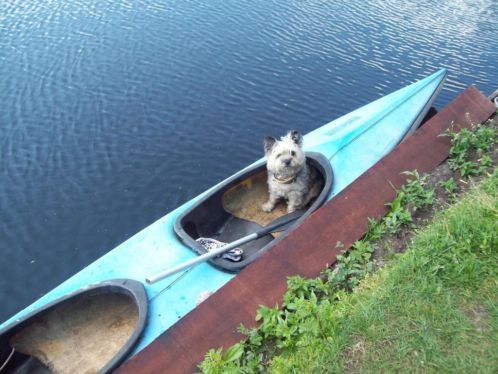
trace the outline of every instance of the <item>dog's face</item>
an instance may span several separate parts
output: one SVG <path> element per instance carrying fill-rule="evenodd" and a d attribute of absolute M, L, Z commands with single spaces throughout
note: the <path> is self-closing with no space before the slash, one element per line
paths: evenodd
<path fill-rule="evenodd" d="M 305 164 L 305 155 L 302 149 L 302 135 L 297 131 L 293 130 L 279 140 L 272 137 L 266 137 L 264 140 L 264 144 L 265 154 L 267 158 L 267 168 L 278 177 L 287 178 L 295 176 L 302 168 Z"/>

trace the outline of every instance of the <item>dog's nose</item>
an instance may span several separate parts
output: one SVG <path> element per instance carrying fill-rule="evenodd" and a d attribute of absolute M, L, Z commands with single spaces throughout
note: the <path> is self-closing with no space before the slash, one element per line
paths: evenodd
<path fill-rule="evenodd" d="M 284 159 L 283 162 L 285 166 L 289 166 L 290 165 L 292 160 L 290 159 Z"/>

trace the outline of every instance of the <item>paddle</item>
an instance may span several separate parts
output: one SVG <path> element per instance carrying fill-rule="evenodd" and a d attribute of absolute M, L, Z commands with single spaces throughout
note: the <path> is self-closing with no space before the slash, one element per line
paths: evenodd
<path fill-rule="evenodd" d="M 225 245 L 212 251 L 199 256 L 153 276 L 146 278 L 146 281 L 149 285 L 176 273 L 222 254 L 236 247 L 257 239 L 272 232 L 284 230 L 295 220 L 303 214 L 303 210 L 298 210 L 280 217 L 269 224 L 253 233 Z"/>

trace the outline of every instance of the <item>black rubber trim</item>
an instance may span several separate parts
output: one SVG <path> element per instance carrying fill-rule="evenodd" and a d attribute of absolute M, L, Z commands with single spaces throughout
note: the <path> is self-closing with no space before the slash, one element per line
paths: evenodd
<path fill-rule="evenodd" d="M 282 239 L 288 234 L 288 232 L 298 225 L 314 211 L 320 207 L 327 199 L 333 183 L 333 172 L 329 161 L 323 154 L 316 152 L 306 152 L 307 161 L 321 173 L 324 180 L 324 187 L 319 195 L 304 213 L 277 238 L 272 240 L 251 256 L 246 258 L 239 262 L 231 262 L 220 258 L 216 258 L 209 260 L 211 264 L 222 270 L 230 272 L 238 272 L 248 265 Z M 215 195 L 220 195 L 225 191 L 244 180 L 249 176 L 265 170 L 267 161 L 263 160 L 247 170 L 236 174 L 200 200 L 193 206 L 182 213 L 176 220 L 174 224 L 174 229 L 176 233 L 183 242 L 185 244 L 200 255 L 206 253 L 206 249 L 197 242 L 186 232 L 183 226 L 186 217 L 193 212 L 196 208 L 204 203 Z"/>
<path fill-rule="evenodd" d="M 57 299 L 31 312 L 27 315 L 0 330 L 0 362 L 4 359 L 5 354 L 11 351 L 9 342 L 10 338 L 34 320 L 48 313 L 63 304 L 68 303 L 77 298 L 92 296 L 100 294 L 122 294 L 131 298 L 137 307 L 138 313 L 138 319 L 134 331 L 127 341 L 111 360 L 98 372 L 99 374 L 108 373 L 114 369 L 124 360 L 135 345 L 142 334 L 146 325 L 148 309 L 148 301 L 145 289 L 142 283 L 131 279 L 116 279 L 104 281 L 81 288 Z M 107 342 L 99 342 L 103 345 Z"/>

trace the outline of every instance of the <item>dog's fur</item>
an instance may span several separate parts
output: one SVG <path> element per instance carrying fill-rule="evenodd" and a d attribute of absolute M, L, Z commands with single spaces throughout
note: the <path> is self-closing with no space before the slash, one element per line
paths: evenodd
<path fill-rule="evenodd" d="M 269 192 L 269 200 L 261 206 L 266 213 L 272 211 L 279 200 L 284 198 L 287 202 L 287 211 L 290 213 L 305 206 L 315 197 L 319 194 L 322 187 L 322 181 L 317 172 L 314 168 L 309 166 L 302 148 L 302 136 L 297 130 L 288 131 L 287 135 L 278 140 L 272 137 L 266 137 L 264 140 L 264 148 L 267 159 L 268 182 Z"/>

